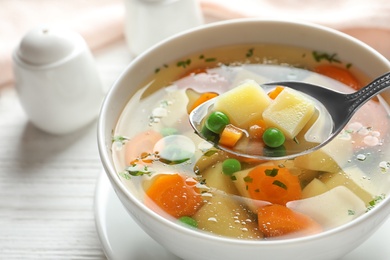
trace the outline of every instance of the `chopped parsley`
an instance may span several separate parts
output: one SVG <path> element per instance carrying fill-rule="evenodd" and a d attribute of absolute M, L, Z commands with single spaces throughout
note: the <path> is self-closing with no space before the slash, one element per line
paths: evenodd
<path fill-rule="evenodd" d="M 124 144 L 127 140 L 128 142 L 129 138 L 122 136 L 113 136 L 112 139 L 113 144 L 114 142 L 118 142 L 122 144 Z"/>
<path fill-rule="evenodd" d="M 341 61 L 337 58 L 337 54 L 336 53 L 332 54 L 317 52 L 318 51 L 313 51 L 312 54 L 315 61 L 320 62 L 323 60 L 325 60 L 329 62 L 330 63 L 334 62 L 335 63 L 341 63 Z"/>
<path fill-rule="evenodd" d="M 383 200 L 385 199 L 385 194 L 380 194 L 382 195 L 375 196 L 375 198 L 369 202 L 369 206 L 367 207 L 367 211 L 371 210 L 378 204 Z"/>
<path fill-rule="evenodd" d="M 283 183 L 283 182 L 276 180 L 272 182 L 272 184 L 284 189 L 287 190 L 287 188 L 286 184 Z"/>
<path fill-rule="evenodd" d="M 266 176 L 274 177 L 277 176 L 279 170 L 276 168 L 272 168 L 274 169 L 266 169 L 265 172 Z"/>
<path fill-rule="evenodd" d="M 119 173 L 119 175 L 127 180 L 131 179 L 131 177 L 133 177 L 147 175 L 151 174 L 153 172 L 148 168 L 150 167 L 144 166 L 141 168 L 142 167 L 137 167 L 137 165 L 134 165 L 127 167 L 124 171 Z"/>
<path fill-rule="evenodd" d="M 212 62 L 216 61 L 216 58 L 207 58 L 206 57 L 205 62 Z"/>
<path fill-rule="evenodd" d="M 254 48 L 252 48 L 248 50 L 246 54 L 246 56 L 247 58 L 252 57 L 254 52 Z"/>
<path fill-rule="evenodd" d="M 249 177 L 251 176 L 246 176 L 245 178 L 244 176 L 244 181 L 246 182 L 250 182 L 249 183 L 253 182 L 253 178 Z"/>
<path fill-rule="evenodd" d="M 348 211 L 348 215 L 352 216 L 355 215 L 355 211 L 350 209 Z"/>
<path fill-rule="evenodd" d="M 191 59 L 187 59 L 187 60 L 177 62 L 177 67 L 181 67 L 185 68 L 191 64 Z"/>

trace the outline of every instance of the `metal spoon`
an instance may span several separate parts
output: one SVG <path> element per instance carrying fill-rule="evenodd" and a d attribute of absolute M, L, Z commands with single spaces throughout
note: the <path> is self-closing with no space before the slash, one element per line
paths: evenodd
<path fill-rule="evenodd" d="M 269 149 L 268 152 L 252 153 L 244 152 L 238 149 L 222 146 L 217 143 L 207 139 L 202 133 L 203 120 L 214 103 L 216 98 L 211 99 L 199 106 L 190 113 L 189 118 L 191 125 L 199 136 L 214 144 L 215 147 L 238 156 L 263 160 L 275 160 L 292 158 L 312 152 L 319 149 L 328 143 L 338 135 L 346 125 L 351 118 L 359 108 L 373 97 L 379 94 L 390 86 L 390 72 L 379 77 L 360 90 L 350 94 L 346 94 L 308 83 L 288 81 L 284 82 L 274 82 L 261 85 L 265 91 L 269 91 L 279 85 L 291 88 L 299 91 L 307 95 L 316 100 L 317 108 L 325 119 L 331 122 L 325 126 L 316 126 L 326 138 L 322 138 L 317 142 L 313 142 L 313 146 L 302 146 L 296 145 L 292 148 L 287 146 L 282 154 L 277 150 Z"/>

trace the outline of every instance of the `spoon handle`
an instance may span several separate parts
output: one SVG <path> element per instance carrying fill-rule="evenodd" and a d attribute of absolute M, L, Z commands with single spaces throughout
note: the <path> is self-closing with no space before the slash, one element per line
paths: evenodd
<path fill-rule="evenodd" d="M 377 95 L 381 92 L 388 88 L 390 85 L 390 72 L 388 72 L 367 85 L 367 86 L 354 93 L 346 95 L 347 102 L 350 102 L 350 106 L 348 110 L 349 113 L 351 114 L 369 100 L 373 97 Z"/>

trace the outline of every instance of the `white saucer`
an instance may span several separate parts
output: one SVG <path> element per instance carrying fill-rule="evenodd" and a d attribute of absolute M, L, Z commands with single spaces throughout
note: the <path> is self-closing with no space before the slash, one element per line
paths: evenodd
<path fill-rule="evenodd" d="M 120 260 L 124 259 L 131 260 L 178 260 L 179 258 L 171 254 L 146 234 L 134 221 L 126 211 L 117 197 L 109 181 L 104 172 L 102 172 L 97 184 L 95 199 L 95 218 L 97 230 L 103 249 L 108 259 L 113 260 Z M 365 260 L 369 259 L 382 260 L 386 260 L 390 259 L 390 247 L 387 245 L 390 240 L 390 218 L 375 234 L 364 243 L 353 251 L 339 260 Z"/>

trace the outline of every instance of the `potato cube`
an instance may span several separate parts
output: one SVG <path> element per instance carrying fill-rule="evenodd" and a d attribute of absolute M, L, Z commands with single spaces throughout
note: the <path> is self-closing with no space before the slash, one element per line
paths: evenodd
<path fill-rule="evenodd" d="M 240 203 L 231 196 L 217 193 L 206 199 L 206 203 L 202 207 L 193 217 L 198 223 L 198 227 L 199 229 L 217 234 L 235 238 L 248 239 L 260 239 L 263 237 L 262 233 L 258 230 L 257 223 L 254 216 L 244 205 Z"/>
<path fill-rule="evenodd" d="M 355 166 L 352 166 L 344 170 L 346 172 L 334 173 L 326 173 L 321 176 L 320 180 L 330 189 L 340 186 L 344 186 L 351 190 L 354 193 L 368 206 L 370 202 L 374 199 L 375 189 L 371 184 L 370 180 L 363 178 L 364 174 L 360 169 Z"/>
<path fill-rule="evenodd" d="M 347 164 L 348 160 L 352 157 L 353 149 L 351 140 L 345 139 L 340 136 L 338 136 L 325 146 L 318 150 L 308 154 L 295 158 L 294 161 L 295 166 L 300 168 L 317 171 L 331 172 L 336 173 L 340 171 L 341 167 Z"/>
<path fill-rule="evenodd" d="M 302 199 L 304 199 L 317 196 L 324 193 L 328 191 L 329 189 L 325 184 L 316 178 L 314 178 L 302 191 Z"/>
<path fill-rule="evenodd" d="M 271 100 L 259 84 L 252 80 L 247 80 L 240 85 L 233 89 L 219 96 L 216 101 L 214 105 L 214 109 L 222 112 L 226 114 L 229 118 L 232 124 L 236 126 L 244 129 L 249 127 L 251 123 L 257 120 L 262 119 L 262 115 L 265 108 L 269 106 Z"/>
<path fill-rule="evenodd" d="M 310 119 L 313 115 L 315 111 L 315 107 L 313 102 L 298 92 L 292 89 L 284 89 L 275 99 L 263 113 L 263 118 L 267 124 L 267 125 L 275 127 L 279 129 L 285 134 L 286 138 L 292 139 L 300 132 Z"/>

